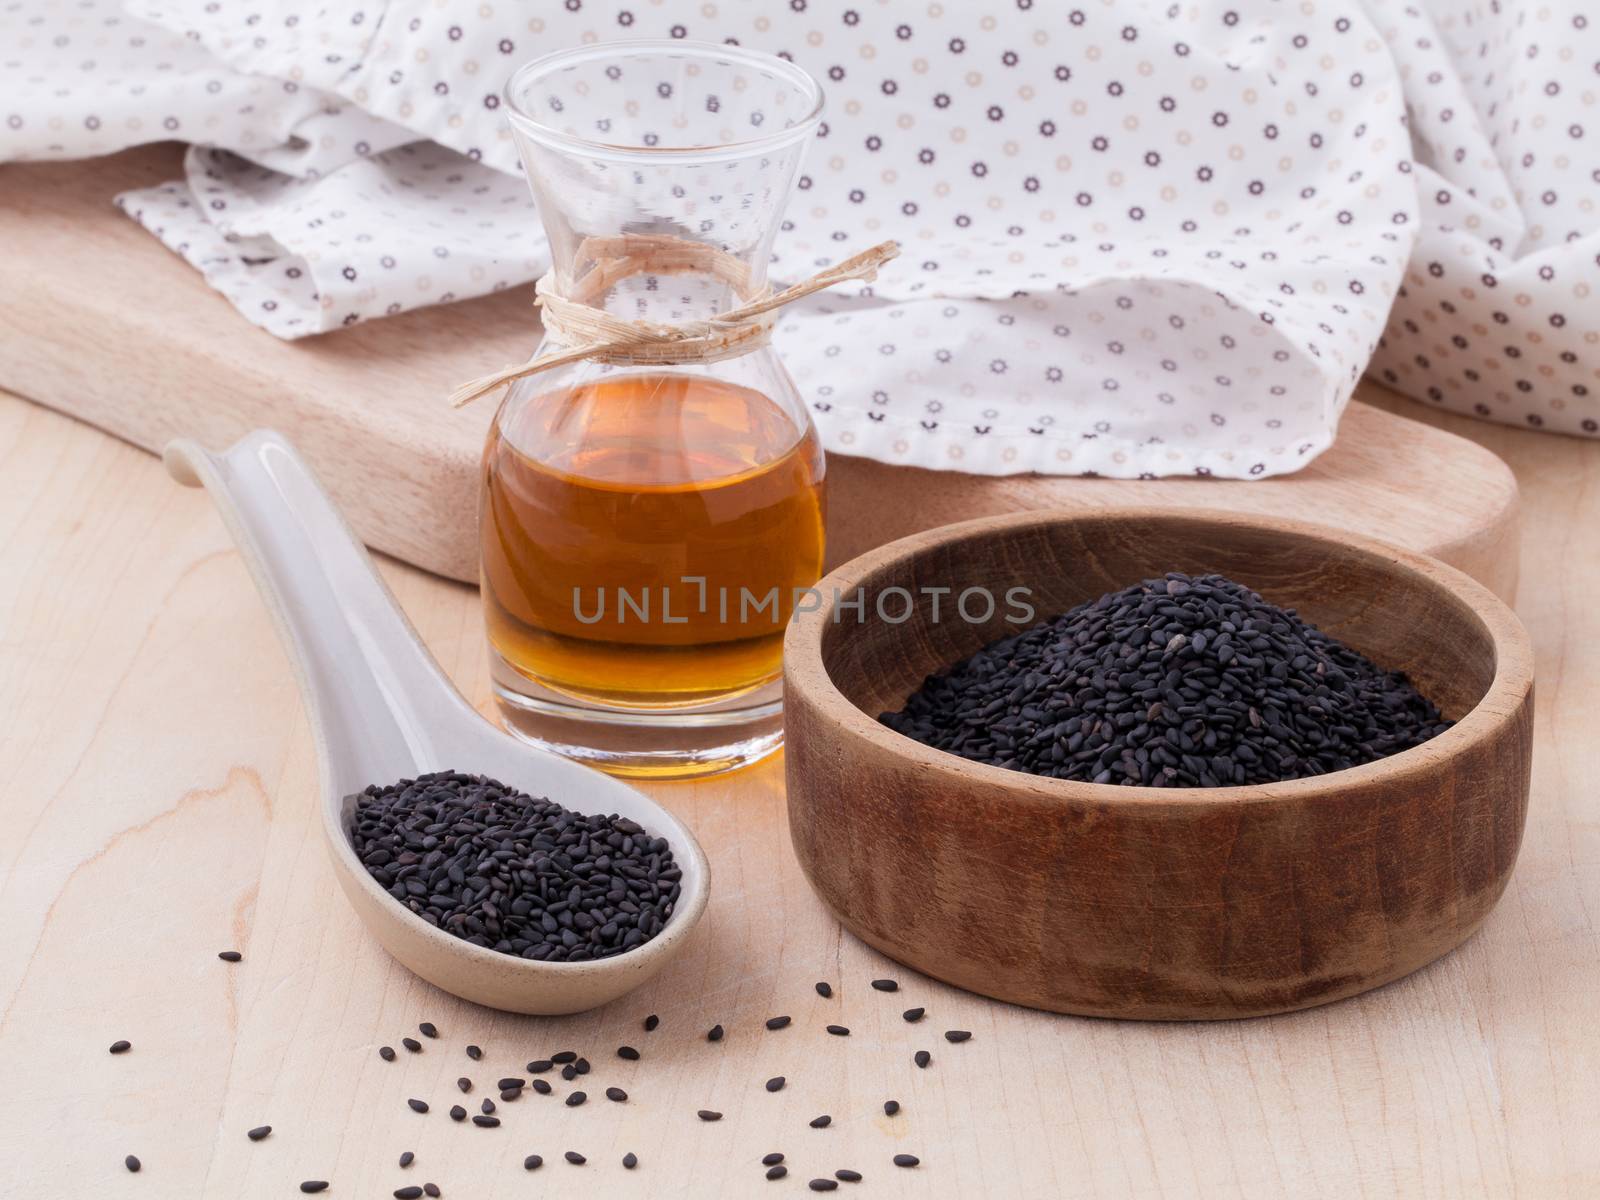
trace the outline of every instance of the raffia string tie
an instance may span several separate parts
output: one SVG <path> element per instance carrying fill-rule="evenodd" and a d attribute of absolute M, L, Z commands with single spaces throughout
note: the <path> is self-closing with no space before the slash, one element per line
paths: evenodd
<path fill-rule="evenodd" d="M 578 361 L 589 360 L 618 365 L 674 365 L 715 362 L 742 355 L 767 344 L 779 309 L 792 302 L 845 281 L 873 281 L 879 268 L 899 254 L 899 244 L 888 240 L 774 294 L 771 288 L 751 289 L 748 266 L 736 257 L 713 247 L 670 236 L 628 234 L 609 238 L 588 238 L 579 246 L 578 259 L 594 263 L 580 278 L 568 282 L 554 268 L 537 282 L 535 305 L 541 308 L 547 337 L 556 347 L 528 361 L 464 383 L 451 393 L 450 403 L 457 408 L 517 380 Z M 627 320 L 594 305 L 620 280 L 632 276 L 688 273 L 709 275 L 728 285 L 742 303 L 736 308 L 706 319 L 674 323 Z"/>

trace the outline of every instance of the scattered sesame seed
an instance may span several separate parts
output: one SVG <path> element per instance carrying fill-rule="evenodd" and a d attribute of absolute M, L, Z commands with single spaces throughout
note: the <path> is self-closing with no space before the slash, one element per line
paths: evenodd
<path fill-rule="evenodd" d="M 871 982 L 871 987 L 877 990 L 885 992 L 893 992 L 898 990 L 898 985 L 897 981 L 890 979 L 876 979 Z"/>
<path fill-rule="evenodd" d="M 415 1039 L 410 1037 L 405 1037 L 401 1039 L 402 1045 L 409 1051 L 415 1053 L 421 1052 L 422 1048 L 421 1043 Z"/>
<path fill-rule="evenodd" d="M 492 1128 L 499 1127 L 501 1123 L 498 1117 L 487 1115 L 474 1115 L 472 1118 L 472 1123 L 483 1128 Z"/>
<path fill-rule="evenodd" d="M 129 1172 L 136 1173 L 140 1171 L 142 1166 L 141 1161 L 135 1156 L 130 1154 L 125 1157 L 125 1167 Z"/>
<path fill-rule="evenodd" d="M 640 1052 L 631 1046 L 623 1045 L 618 1048 L 617 1052 L 617 1056 L 623 1059 L 631 1061 L 638 1061 L 640 1058 Z"/>
<path fill-rule="evenodd" d="M 723 1113 L 712 1110 L 708 1110 L 702 1109 L 697 1112 L 698 1117 L 703 1121 L 710 1122 L 721 1121 Z"/>
<path fill-rule="evenodd" d="M 831 998 L 833 994 L 833 990 L 830 984 L 824 981 L 820 981 L 815 984 L 815 989 L 818 995 L 824 998 Z"/>
<path fill-rule="evenodd" d="M 901 1108 L 900 1103 L 896 1100 L 891 1099 L 884 1102 L 883 1109 L 885 1115 L 892 1117 L 900 1112 Z"/>
<path fill-rule="evenodd" d="M 659 1026 L 660 1022 L 659 1016 L 655 1014 L 651 1014 L 644 1019 L 643 1027 L 646 1032 L 652 1032 Z"/>
<path fill-rule="evenodd" d="M 587 1099 L 587 1094 L 580 1090 L 573 1092 L 566 1097 L 565 1104 L 568 1107 L 577 1107 L 583 1105 Z"/>
<path fill-rule="evenodd" d="M 429 1105 L 424 1100 L 412 1098 L 407 1100 L 408 1105 L 414 1112 L 426 1114 L 429 1110 Z"/>
<path fill-rule="evenodd" d="M 524 1169 L 527 1171 L 532 1171 L 537 1169 L 542 1166 L 543 1160 L 541 1156 L 537 1154 L 531 1154 L 526 1156 L 523 1162 Z"/>
<path fill-rule="evenodd" d="M 835 1177 L 839 1180 L 845 1182 L 860 1182 L 863 1177 L 860 1172 L 849 1169 L 839 1169 L 835 1171 Z"/>
<path fill-rule="evenodd" d="M 638 1163 L 638 1159 L 636 1154 L 630 1152 L 625 1154 L 622 1160 L 623 1167 L 628 1170 L 634 1170 Z"/>
<path fill-rule="evenodd" d="M 767 1029 L 775 1031 L 787 1027 L 791 1022 L 791 1017 L 786 1015 L 769 1018 L 765 1023 Z"/>
<path fill-rule="evenodd" d="M 252 1141 L 259 1141 L 269 1136 L 273 1128 L 269 1125 L 258 1126 L 247 1131 L 247 1138 Z"/>
<path fill-rule="evenodd" d="M 931 1061 L 931 1053 L 926 1050 L 918 1050 L 914 1055 L 914 1063 L 920 1068 L 926 1068 Z"/>
<path fill-rule="evenodd" d="M 127 1040 L 118 1040 L 110 1045 L 109 1052 L 114 1055 L 124 1053 L 131 1049 L 131 1042 Z"/>
<path fill-rule="evenodd" d="M 918 1166 L 920 1162 L 919 1158 L 910 1154 L 901 1153 L 893 1156 L 893 1162 L 897 1167 L 910 1168 Z"/>
<path fill-rule="evenodd" d="M 782 1090 L 785 1085 L 785 1077 L 780 1076 L 768 1079 L 765 1085 L 766 1090 L 770 1093 L 774 1093 Z"/>
<path fill-rule="evenodd" d="M 608 1099 L 614 1102 L 622 1103 L 628 1101 L 628 1095 L 624 1090 L 618 1087 L 612 1086 L 606 1089 L 605 1094 Z"/>
<path fill-rule="evenodd" d="M 567 1151 L 564 1155 L 566 1161 L 574 1165 L 584 1165 L 587 1160 L 583 1155 L 575 1151 Z"/>
<path fill-rule="evenodd" d="M 809 1124 L 811 1128 L 820 1129 L 828 1127 L 831 1123 L 831 1115 L 823 1114 L 811 1120 Z"/>
<path fill-rule="evenodd" d="M 849 1028 L 842 1025 L 834 1024 L 830 1024 L 825 1027 L 827 1032 L 832 1035 L 842 1037 L 849 1036 L 850 1032 Z"/>
<path fill-rule="evenodd" d="M 473 1043 L 466 1046 L 466 1053 L 469 1058 L 474 1061 L 478 1061 L 482 1059 L 483 1053 L 482 1049 Z"/>
<path fill-rule="evenodd" d="M 378 1053 L 383 1060 L 391 1062 L 395 1060 L 396 1056 L 395 1050 L 390 1046 L 385 1045 L 380 1047 Z"/>
<path fill-rule="evenodd" d="M 763 1156 L 761 1161 L 763 1166 L 770 1166 L 775 1165 L 784 1161 L 785 1155 L 781 1152 L 773 1152 Z"/>
<path fill-rule="evenodd" d="M 714 1025 L 707 1033 L 706 1040 L 713 1043 L 722 1041 L 724 1034 L 724 1028 L 720 1023 Z"/>
<path fill-rule="evenodd" d="M 767 1180 L 776 1180 L 784 1178 L 788 1173 L 787 1167 L 780 1164 L 771 1166 L 766 1173 Z"/>
<path fill-rule="evenodd" d="M 951 1030 L 945 1032 L 944 1036 L 947 1042 L 958 1044 L 968 1041 L 972 1036 L 971 1031 L 961 1030 Z"/>
<path fill-rule="evenodd" d="M 235 950 L 220 951 L 217 958 L 229 963 L 237 963 L 242 961 L 242 954 Z"/>
<path fill-rule="evenodd" d="M 925 1008 L 919 1007 L 914 1007 L 904 1011 L 902 1015 L 904 1020 L 909 1023 L 914 1023 L 921 1020 L 925 1013 Z"/>

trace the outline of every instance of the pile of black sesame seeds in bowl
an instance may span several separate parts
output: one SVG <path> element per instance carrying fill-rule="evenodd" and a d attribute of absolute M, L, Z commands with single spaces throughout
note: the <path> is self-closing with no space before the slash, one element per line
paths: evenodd
<path fill-rule="evenodd" d="M 1429 741 L 1451 725 L 1402 673 L 1381 668 L 1361 654 L 1240 584 L 1216 574 L 1195 577 L 1175 572 L 1097 598 L 983 648 L 925 681 L 898 712 L 883 713 L 879 721 L 899 734 L 973 761 L 1048 777 L 1096 784 L 1196 788 L 1261 784 L 1321 775 L 1381 759 Z"/>
<path fill-rule="evenodd" d="M 477 946 L 533 961 L 574 963 L 608 958 L 642 947 L 662 931 L 680 899 L 682 873 L 665 838 L 649 836 L 634 820 L 616 815 L 586 815 L 482 776 L 446 771 L 369 787 L 355 798 L 350 835 L 352 848 L 370 876 L 396 900 L 425 922 Z"/>
<path fill-rule="evenodd" d="M 608 1063 L 626 1062 L 635 1076 L 651 1056 L 626 1042 L 608 1053 L 597 1048 L 598 1069 L 579 1049 L 562 1048 L 490 1080 L 497 1068 L 486 1067 L 487 1052 L 475 1043 L 464 1046 L 465 1072 L 480 1071 L 481 1079 L 465 1073 L 455 1079 L 447 1117 L 457 1124 L 470 1124 L 488 1135 L 517 1122 L 506 1109 L 531 1094 L 573 1110 L 589 1105 L 592 1074 L 605 1075 Z M 792 1047 L 796 1063 L 814 1061 L 816 1046 L 803 1040 L 806 1032 L 786 1013 L 767 1018 L 758 1029 L 733 1029 L 716 1022 L 695 1039 L 706 1053 L 717 1053 L 730 1035 L 801 1037 Z M 868 1173 L 853 1166 L 832 1166 L 827 1173 L 810 1177 L 806 1186 L 813 1192 L 828 1192 L 866 1181 Z M 789 1152 L 773 1149 L 751 1164 L 752 1175 L 758 1168 L 766 1181 L 775 1183 L 789 1177 Z M 418 1027 L 421 1038 L 406 1035 L 399 1040 L 406 1055 L 422 1055 L 442 1037 L 436 1024 L 424 1020 Z M 420 1183 L 398 1182 L 391 1194 L 398 1200 L 444 1197 L 443 1187 L 430 1180 Z M 437 1118 L 440 1099 L 396 1092 L 397 1101 L 418 1118 Z M 720 1109 L 700 1108 L 663 1117 L 666 1122 L 715 1124 L 724 1118 Z M 915 1153 L 884 1150 L 880 1164 L 903 1170 L 919 1168 L 923 1159 Z M 811 1139 L 797 1156 L 818 1163 L 830 1157 L 818 1137 L 795 1130 L 798 1140 Z M 401 1149 L 395 1159 L 399 1180 L 423 1163 L 415 1150 Z M 851 1036 L 848 1026 L 829 1022 L 809 1032 L 820 1041 Z M 312 1178 L 297 1183 L 300 1194 L 319 1194 L 338 1190 L 330 1179 Z M 535 1172 L 546 1166 L 546 1149 L 554 1158 L 554 1147 L 526 1153 L 521 1160 L 522 1171 Z M 609 1084 L 597 1093 L 611 1104 L 627 1105 L 633 1097 L 621 1085 Z M 243 1131 L 243 1137 L 253 1144 L 280 1135 L 273 1125 L 262 1124 Z M 565 1149 L 558 1160 L 576 1169 L 590 1166 L 590 1156 L 577 1149 Z M 748 1088 L 772 1094 L 784 1091 L 788 1077 L 776 1075 Z M 884 1118 L 897 1119 L 908 1115 L 900 1100 L 886 1097 L 880 1105 Z M 906 1024 L 920 1027 L 928 1014 L 925 1005 L 904 1009 L 900 1016 Z M 811 1131 L 825 1131 L 834 1125 L 834 1113 L 822 1112 L 805 1123 Z M 931 1049 L 919 1048 L 910 1057 L 915 1067 L 925 1071 L 935 1064 Z M 972 1040 L 970 1030 L 945 1029 L 942 1040 L 953 1047 Z M 653 1013 L 642 1020 L 643 1044 L 662 1027 L 661 1017 Z M 898 981 L 881 977 L 871 981 L 871 989 L 880 994 L 898 993 Z M 643 1167 L 639 1154 L 627 1150 L 617 1163 L 630 1173 Z M 379 1046 L 376 1053 L 386 1063 L 397 1063 L 403 1056 L 388 1044 Z M 134 1050 L 131 1042 L 123 1038 L 111 1044 L 109 1053 L 122 1056 Z M 820 980 L 814 990 L 825 1002 L 835 999 L 835 988 Z M 139 1158 L 130 1154 L 124 1159 L 127 1170 L 138 1174 L 144 1166 Z M 491 1090 L 499 1099 L 484 1095 L 470 1112 L 463 1099 Z M 241 961 L 237 951 L 219 956 L 232 964 Z M 660 1181 L 662 1192 L 676 1191 L 673 1180 Z M 744 1092 L 733 1098 L 745 1105 Z"/>

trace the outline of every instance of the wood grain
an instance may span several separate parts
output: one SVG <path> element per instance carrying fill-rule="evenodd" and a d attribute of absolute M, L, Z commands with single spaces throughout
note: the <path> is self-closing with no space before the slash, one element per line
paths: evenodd
<path fill-rule="evenodd" d="M 1502 893 L 1517 856 L 1527 809 L 1532 715 L 1532 652 L 1518 619 L 1482 585 L 1431 560 L 1310 523 L 1166 509 L 1113 509 L 1091 514 L 1017 514 L 950 525 L 872 551 L 824 579 L 822 605 L 790 623 L 784 650 L 787 807 L 797 857 L 809 880 L 851 933 L 924 973 L 1003 1000 L 1080 1015 L 1149 1019 L 1223 1019 L 1291 1011 L 1354 995 L 1406 975 L 1455 947 L 1476 930 Z M 937 610 L 922 591 L 929 586 L 1008 597 L 1020 586 L 1040 619 L 1170 570 L 1234 577 L 1387 667 L 1402 670 L 1457 724 L 1411 752 L 1327 776 L 1255 786 L 1181 790 L 1096 786 L 996 768 L 926 747 L 881 725 L 877 714 L 899 708 L 924 679 L 1020 628 L 1000 603 L 985 624 L 959 620 L 949 595 Z M 919 598 L 905 622 L 860 621 L 828 598 L 880 598 L 892 592 Z"/>
<path fill-rule="evenodd" d="M 894 967 L 840 930 L 799 874 L 783 817 L 782 761 L 712 782 L 649 789 L 694 827 L 711 860 L 715 888 L 699 941 L 645 992 L 582 1019 L 513 1018 L 457 1003 L 397 967 L 360 930 L 323 857 L 309 734 L 268 618 L 208 501 L 171 483 L 148 455 L 41 408 L 0 399 L 0 850 L 0 1195 L 61 1197 L 285 1197 L 306 1177 L 331 1178 L 334 1196 L 385 1196 L 402 1183 L 433 1178 L 454 1198 L 605 1193 L 621 1197 L 767 1196 L 843 1165 L 863 1171 L 874 1196 L 1071 1198 L 1502 1197 L 1585 1200 L 1600 1191 L 1600 1034 L 1592 1017 L 1600 983 L 1600 748 L 1600 560 L 1600 446 L 1440 417 L 1512 462 L 1527 498 L 1520 613 L 1534 636 L 1538 676 L 1532 797 L 1522 854 L 1506 894 L 1475 939 L 1430 967 L 1379 991 L 1308 1012 L 1238 1023 L 1149 1025 L 1063 1017 L 992 1003 Z M 629 1105 L 507 1106 L 505 1129 L 485 1132 L 406 1110 L 411 1094 L 449 1105 L 457 1075 L 493 1077 L 561 1044 L 593 1052 L 592 1095 L 612 1081 L 631 1092 Z M 490 698 L 475 594 L 391 562 L 384 572 L 433 653 L 482 711 Z M 385 1065 L 374 1053 L 427 1019 L 442 1029 L 423 1055 Z M 775 1148 L 789 1154 L 790 1181 L 766 1185 L 757 1160 Z M 766 1035 L 760 1021 L 782 1011 L 796 1018 L 784 1035 Z M 631 1067 L 609 1056 L 625 1040 L 648 1055 Z M 582 1176 L 559 1160 L 569 1147 L 590 1155 Z M 887 1165 L 902 1150 L 923 1157 L 914 1173 Z M 880 996 L 866 981 L 898 976 L 901 992 Z M 974 1030 L 966 1046 L 944 1045 L 944 1028 Z M 519 1168 L 530 1151 L 549 1160 L 537 1177 Z M 720 1047 L 702 1041 L 713 1021 L 731 1031 Z M 841 995 L 824 1003 L 810 986 L 828 978 Z M 914 1003 L 930 1011 L 917 1027 L 898 1016 Z M 728 1114 L 714 1126 L 693 1119 L 707 1105 Z M 263 1122 L 276 1132 L 256 1145 L 243 1132 Z M 469 1066 L 464 1043 L 486 1047 L 485 1064 Z M 760 1083 L 782 1072 L 789 1087 L 769 1096 Z M 123 1036 L 135 1050 L 113 1059 L 104 1047 Z M 852 1027 L 849 1039 L 820 1033 L 828 1020 Z M 630 1149 L 643 1161 L 631 1175 L 615 1164 Z M 404 1148 L 420 1156 L 408 1174 L 394 1166 Z M 120 1166 L 127 1152 L 146 1162 L 137 1178 Z M 232 968 L 214 958 L 229 946 L 246 956 Z M 922 1046 L 935 1056 L 926 1072 L 909 1063 Z M 835 1117 L 827 1132 L 805 1124 L 823 1110 Z M 652 1010 L 664 1019 L 654 1035 L 637 1025 Z M 879 1105 L 892 1096 L 906 1108 L 890 1121 Z"/>
<path fill-rule="evenodd" d="M 0 384 L 154 451 L 177 435 L 220 449 L 256 427 L 278 428 L 303 451 L 365 540 L 379 549 L 452 578 L 476 581 L 477 470 L 492 401 L 453 411 L 444 400 L 454 385 L 529 355 L 537 338 L 529 288 L 411 313 L 288 344 L 250 326 L 186 264 L 109 204 L 113 193 L 179 176 L 179 147 L 164 144 L 84 162 L 0 167 Z M 1301 473 L 1252 483 L 1203 480 L 1116 481 L 1028 476 L 989 478 L 898 467 L 840 455 L 829 456 L 829 565 L 836 565 L 892 538 L 970 517 L 1030 509 L 1141 503 L 1307 516 L 1439 556 L 1509 598 L 1515 587 L 1517 493 L 1511 473 L 1490 453 L 1461 438 L 1356 402 L 1347 410 L 1337 444 Z"/>

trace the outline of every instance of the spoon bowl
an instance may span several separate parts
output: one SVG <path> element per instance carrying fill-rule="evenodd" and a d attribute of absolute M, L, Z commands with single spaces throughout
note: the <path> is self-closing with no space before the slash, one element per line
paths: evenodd
<path fill-rule="evenodd" d="M 454 995 L 498 1009 L 531 1015 L 582 1012 L 619 997 L 654 976 L 683 946 L 703 913 L 709 893 L 709 866 L 691 831 L 674 815 L 633 787 L 574 762 L 531 748 L 494 728 L 467 703 L 428 653 L 360 544 L 304 461 L 280 433 L 254 431 L 219 455 L 183 439 L 168 444 L 163 457 L 170 476 L 185 485 L 209 490 L 262 595 L 289 653 L 312 727 L 318 756 L 322 824 L 336 876 L 360 919 L 391 955 L 421 977 Z M 680 898 L 661 932 L 643 945 L 613 957 L 582 962 L 542 962 L 494 951 L 445 933 L 399 903 L 369 875 L 352 848 L 350 832 L 357 795 L 367 786 L 448 770 L 484 775 L 580 812 L 617 813 L 667 841 L 682 873 Z"/>

